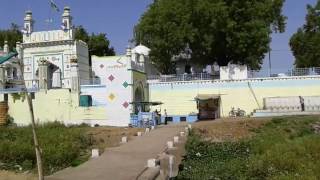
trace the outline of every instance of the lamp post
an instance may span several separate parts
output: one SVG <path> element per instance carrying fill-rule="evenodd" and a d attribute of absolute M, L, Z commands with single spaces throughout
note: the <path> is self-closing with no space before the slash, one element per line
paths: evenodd
<path fill-rule="evenodd" d="M 269 49 L 268 57 L 269 61 L 269 77 L 271 77 L 271 49 Z"/>

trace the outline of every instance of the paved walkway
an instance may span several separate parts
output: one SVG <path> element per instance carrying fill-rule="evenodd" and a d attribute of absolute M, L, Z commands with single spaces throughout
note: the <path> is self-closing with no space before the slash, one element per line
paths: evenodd
<path fill-rule="evenodd" d="M 98 158 L 92 159 L 81 165 L 77 167 L 73 168 L 68 168 L 56 173 L 49 177 L 45 178 L 47 180 L 131 180 L 136 179 L 140 172 L 144 170 L 147 164 L 147 160 L 151 158 L 156 158 L 158 154 L 162 152 L 165 149 L 167 140 L 173 140 L 173 136 L 178 135 L 179 132 L 184 130 L 185 124 L 181 124 L 177 125 L 170 125 L 158 128 L 154 130 L 147 134 L 145 134 L 141 137 L 136 137 L 132 140 L 127 143 L 115 148 L 109 148 Z"/>

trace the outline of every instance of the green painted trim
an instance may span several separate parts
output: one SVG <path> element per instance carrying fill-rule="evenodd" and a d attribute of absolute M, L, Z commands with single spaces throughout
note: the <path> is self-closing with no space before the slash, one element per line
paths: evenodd
<path fill-rule="evenodd" d="M 2 56 L 0 58 L 0 64 L 2 64 L 14 57 L 18 55 L 18 53 L 16 52 L 11 52 L 7 54 L 8 55 Z"/>

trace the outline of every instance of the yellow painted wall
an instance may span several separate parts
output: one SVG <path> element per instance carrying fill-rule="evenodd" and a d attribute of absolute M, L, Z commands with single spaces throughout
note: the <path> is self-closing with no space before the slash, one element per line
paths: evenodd
<path fill-rule="evenodd" d="M 162 106 L 162 113 L 165 108 L 168 115 L 187 115 L 193 112 L 198 113 L 196 102 L 194 99 L 198 94 L 221 94 L 221 104 L 220 112 L 222 117 L 228 116 L 232 107 L 236 108 L 240 108 L 246 111 L 247 115 L 252 113 L 256 109 L 263 109 L 263 99 L 267 97 L 288 96 L 320 96 L 320 78 L 303 81 L 305 80 L 274 80 L 257 82 L 252 88 L 258 102 L 255 99 L 248 85 L 247 86 L 248 81 L 238 82 L 240 83 L 235 82 L 231 83 L 226 81 L 224 82 L 203 82 L 197 81 L 180 83 L 176 82 L 168 83 L 152 83 L 149 85 L 150 89 L 150 101 L 160 101 L 164 103 Z"/>
<path fill-rule="evenodd" d="M 33 101 L 35 116 L 36 121 L 41 123 L 51 121 L 64 121 L 66 124 L 81 123 L 84 121 L 97 120 L 106 120 L 106 112 L 105 107 L 88 107 L 90 108 L 83 107 L 79 107 L 78 98 L 78 94 L 70 93 L 68 89 L 56 89 L 54 90 L 49 90 L 46 92 L 43 91 L 35 93 L 35 98 Z M 9 95 L 9 102 L 8 100 L 9 108 L 9 113 L 14 119 L 15 123 L 22 125 L 30 124 L 30 114 L 28 108 L 27 101 L 18 100 L 14 101 L 11 95 Z"/>
<path fill-rule="evenodd" d="M 147 85 L 149 88 L 149 95 L 150 101 L 158 101 L 163 102 L 162 111 L 166 108 L 168 115 L 187 115 L 193 112 L 198 112 L 194 98 L 199 94 L 221 94 L 221 115 L 224 117 L 228 115 L 232 107 L 244 109 L 248 115 L 256 109 L 263 108 L 263 99 L 267 97 L 288 96 L 320 96 L 320 78 L 301 78 L 285 80 L 281 80 L 277 79 L 256 81 L 246 80 L 238 82 L 232 81 L 209 81 L 205 82 L 199 81 L 188 82 L 156 83 L 151 83 Z M 106 111 L 107 106 L 91 107 L 87 108 L 78 106 L 78 94 L 70 93 L 68 89 L 52 89 L 52 90 L 37 92 L 33 101 L 36 120 L 40 122 L 55 121 L 63 121 L 67 124 L 80 123 L 84 122 L 93 124 L 96 122 L 108 121 Z M 13 117 L 15 122 L 20 125 L 26 125 L 30 123 L 30 115 L 28 110 L 27 101 L 17 100 L 14 102 L 12 96 L 9 94 L 9 114 Z M 144 81 L 144 74 L 134 73 L 133 78 L 134 82 Z M 249 81 L 258 101 L 257 103 L 248 85 Z M 135 88 L 138 83 L 134 83 L 133 89 Z"/>

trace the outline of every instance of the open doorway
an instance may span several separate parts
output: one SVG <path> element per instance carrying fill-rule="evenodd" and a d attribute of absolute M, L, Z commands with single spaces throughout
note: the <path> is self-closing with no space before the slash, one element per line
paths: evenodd
<path fill-rule="evenodd" d="M 134 93 L 134 102 L 144 102 L 144 95 L 143 88 L 141 87 L 137 87 Z M 136 114 L 141 111 L 144 112 L 145 112 L 145 106 L 141 106 L 143 105 L 137 103 L 137 104 L 134 105 L 134 113 Z"/>
<path fill-rule="evenodd" d="M 207 95 L 199 95 L 196 97 L 198 112 L 198 119 L 201 120 L 212 120 L 216 119 L 220 117 L 220 96 L 214 95 L 209 95 L 205 94 Z"/>
<path fill-rule="evenodd" d="M 50 88 L 60 88 L 62 87 L 61 74 L 61 69 L 57 66 L 54 64 L 50 63 L 48 67 L 49 81 L 50 82 L 49 85 Z"/>

